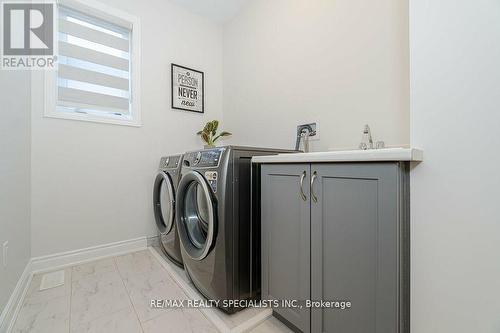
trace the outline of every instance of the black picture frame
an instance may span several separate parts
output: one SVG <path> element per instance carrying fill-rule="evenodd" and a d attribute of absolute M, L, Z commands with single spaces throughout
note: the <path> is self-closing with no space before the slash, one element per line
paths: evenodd
<path fill-rule="evenodd" d="M 175 110 L 179 110 L 192 112 L 204 114 L 204 101 L 205 97 L 204 80 L 204 72 L 191 68 L 173 63 L 171 63 L 171 108 Z M 185 108 L 180 107 L 174 105 L 174 69 L 175 67 L 201 74 L 201 91 L 202 95 L 201 106 L 201 111 Z"/>

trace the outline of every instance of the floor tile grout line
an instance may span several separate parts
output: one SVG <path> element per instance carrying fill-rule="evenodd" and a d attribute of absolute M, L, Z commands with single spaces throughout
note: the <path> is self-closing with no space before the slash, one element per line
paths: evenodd
<path fill-rule="evenodd" d="M 123 279 L 123 277 L 118 267 L 116 260 L 117 257 L 113 257 L 113 262 L 116 269 L 121 280 L 128 297 L 132 308 L 136 317 L 142 332 L 144 333 L 144 329 L 142 325 L 142 323 L 139 317 L 136 309 L 133 303 L 131 298 L 130 293 Z"/>
<path fill-rule="evenodd" d="M 150 251 L 148 251 L 148 254 L 150 254 L 152 258 L 156 261 L 164 272 L 166 272 L 169 277 L 175 285 L 182 293 L 183 295 L 189 299 L 193 299 L 192 298 L 184 289 L 177 280 L 163 265 L 158 259 L 156 256 L 152 255 Z M 199 309 L 196 309 L 219 331 L 220 331 L 214 323 L 206 316 L 204 312 Z M 151 250 L 155 251 L 155 248 Z"/>
<path fill-rule="evenodd" d="M 71 267 L 75 267 L 77 266 L 90 264 L 103 260 L 108 260 L 108 259 L 113 261 L 113 267 L 118 275 L 121 281 L 122 279 L 116 265 L 115 266 L 114 257 L 108 257 L 106 258 L 102 259 L 97 259 L 93 261 L 86 262 L 82 264 L 78 264 Z M 96 274 L 95 272 L 79 278 L 79 279 L 74 282 L 78 282 L 84 280 L 82 279 L 88 278 L 101 279 L 103 275 L 105 275 L 109 273 L 115 273 L 115 271 L 110 271 L 108 272 L 104 272 Z M 90 323 L 108 316 L 111 316 L 120 312 L 121 311 L 125 310 L 126 308 L 124 307 L 106 314 L 102 314 L 92 319 L 85 321 L 85 323 Z M 128 296 L 127 290 L 128 289 L 124 288 L 127 295 Z"/>
<path fill-rule="evenodd" d="M 173 283 L 176 288 L 187 298 L 191 298 L 184 290 L 184 289 L 171 274 L 154 255 L 152 255 L 148 247 L 145 251 L 147 252 L 148 256 L 149 256 L 154 260 L 156 264 L 158 264 L 162 271 L 162 272 L 167 273 L 166 274 Z M 164 314 L 176 310 L 174 309 L 170 309 L 166 311 L 157 315 L 142 322 L 140 323 L 146 323 L 155 319 L 156 319 Z M 198 308 L 197 310 L 206 318 L 205 314 L 201 311 Z M 219 331 L 217 327 L 207 318 L 208 321 Z"/>
<path fill-rule="evenodd" d="M 158 263 L 160 268 L 166 273 L 169 278 L 174 284 L 174 286 L 178 288 L 182 293 L 184 296 L 188 297 L 183 290 L 175 281 L 165 268 L 158 262 L 156 258 L 151 257 L 157 261 L 154 262 Z M 169 309 L 161 313 L 160 313 L 146 320 L 140 321 L 142 320 L 138 319 L 142 327 L 142 323 L 145 323 L 157 318 L 168 312 L 175 310 L 173 309 Z M 131 298 L 130 297 L 130 292 L 124 283 L 127 294 L 129 294 L 129 297 L 134 308 L 134 310 L 136 310 Z M 115 259 L 117 270 L 119 274 L 123 281 L 123 278 L 118 267 L 118 265 Z M 146 251 L 149 256 L 150 252 L 147 249 L 146 250 L 142 250 L 134 252 L 135 253 Z M 140 272 L 136 273 L 132 273 L 130 274 L 137 275 L 144 275 L 144 272 Z M 129 254 L 132 255 L 133 253 Z"/>
<path fill-rule="evenodd" d="M 152 256 L 159 265 L 163 271 L 165 271 L 169 277 L 180 290 L 186 297 L 190 297 L 189 296 L 184 290 L 182 286 L 177 282 L 176 278 L 172 276 L 172 275 L 163 265 L 153 254 Z M 151 254 L 149 251 L 148 254 Z M 154 248 L 153 251 L 155 251 Z"/>

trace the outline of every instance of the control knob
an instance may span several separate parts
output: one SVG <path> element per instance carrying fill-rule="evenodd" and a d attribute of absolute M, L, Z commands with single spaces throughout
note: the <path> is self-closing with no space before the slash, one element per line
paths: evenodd
<path fill-rule="evenodd" d="M 201 158 L 201 152 L 198 152 L 194 160 L 193 164 L 196 165 L 200 162 Z"/>

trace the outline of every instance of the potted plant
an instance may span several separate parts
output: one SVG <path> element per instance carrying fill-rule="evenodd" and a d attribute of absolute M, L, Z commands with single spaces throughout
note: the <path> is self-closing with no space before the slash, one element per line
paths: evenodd
<path fill-rule="evenodd" d="M 200 135 L 202 139 L 206 144 L 205 143 L 205 148 L 211 148 L 215 147 L 215 143 L 219 138 L 232 135 L 230 132 L 224 131 L 223 131 L 219 134 L 217 134 L 217 130 L 219 125 L 219 121 L 217 120 L 214 120 L 207 122 L 202 130 L 197 133 L 197 135 Z"/>

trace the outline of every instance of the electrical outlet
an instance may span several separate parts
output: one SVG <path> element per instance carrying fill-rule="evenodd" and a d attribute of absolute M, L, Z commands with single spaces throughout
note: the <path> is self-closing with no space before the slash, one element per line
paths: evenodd
<path fill-rule="evenodd" d="M 2 250 L 3 256 L 2 254 L 3 262 L 3 266 L 4 268 L 7 267 L 7 255 L 8 245 L 8 241 L 5 241 L 3 244 Z"/>
<path fill-rule="evenodd" d="M 300 126 L 308 125 L 311 126 L 312 130 L 315 131 L 315 135 L 314 136 L 310 136 L 309 139 L 311 141 L 318 141 L 320 138 L 320 134 L 319 123 L 317 122 L 312 122 L 308 123 L 305 123 L 297 126 L 297 130 L 298 130 Z"/>
<path fill-rule="evenodd" d="M 316 133 L 316 135 L 310 138 L 312 141 L 316 141 L 320 140 L 320 129 L 319 122 L 313 122 L 311 125 L 313 129 Z"/>

